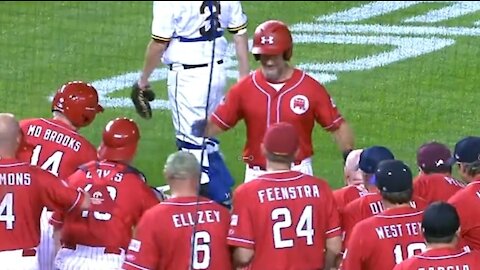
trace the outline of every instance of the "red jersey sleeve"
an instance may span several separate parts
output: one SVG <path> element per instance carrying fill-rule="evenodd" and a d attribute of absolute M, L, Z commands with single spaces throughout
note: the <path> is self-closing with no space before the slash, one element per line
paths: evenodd
<path fill-rule="evenodd" d="M 342 232 L 341 229 L 340 217 L 339 213 L 332 191 L 328 185 L 324 183 L 323 191 L 324 189 L 324 196 L 326 196 L 326 201 L 327 203 L 325 209 L 319 209 L 320 213 L 319 214 L 320 216 L 325 215 L 325 218 L 328 220 L 327 229 L 325 233 L 327 239 L 333 237 L 340 236 Z"/>
<path fill-rule="evenodd" d="M 49 223 L 57 229 L 62 227 L 64 219 L 64 215 L 63 212 L 59 211 L 55 211 L 52 215 L 49 220 Z"/>
<path fill-rule="evenodd" d="M 424 199 L 428 201 L 430 201 L 430 198 L 428 198 L 427 185 L 425 181 L 423 181 L 421 177 L 417 177 L 413 183 L 413 187 L 414 195 L 415 195 Z"/>
<path fill-rule="evenodd" d="M 351 233 L 351 239 L 355 240 L 348 242 L 346 248 L 343 259 L 342 264 L 340 268 L 342 270 L 362 270 L 362 266 L 364 259 L 364 255 L 366 244 L 364 240 L 366 238 L 361 237 L 364 232 L 361 226 L 356 226 Z"/>
<path fill-rule="evenodd" d="M 241 104 L 241 91 L 240 84 L 235 84 L 231 89 L 226 95 L 215 111 L 210 117 L 211 121 L 224 130 L 227 130 L 235 126 L 238 121 L 243 118 L 243 114 Z"/>
<path fill-rule="evenodd" d="M 452 204 L 456 209 L 460 219 L 460 226 L 461 230 L 460 234 L 462 238 L 461 240 L 463 244 L 472 247 L 468 240 L 468 237 L 465 238 L 465 236 L 468 232 L 470 230 L 475 226 L 475 222 L 478 218 L 475 213 L 471 211 L 477 209 L 472 205 L 476 205 L 476 201 L 472 202 L 468 196 L 467 190 L 463 190 L 458 192 L 449 199 L 448 203 Z"/>
<path fill-rule="evenodd" d="M 342 219 L 342 228 L 345 234 L 345 238 L 344 240 L 346 246 L 354 227 L 356 223 L 361 220 L 360 209 L 360 200 L 358 199 L 351 202 L 343 209 L 342 214 L 341 221 Z"/>
<path fill-rule="evenodd" d="M 336 105 L 331 97 L 327 91 L 322 85 L 318 84 L 317 88 L 315 91 L 315 96 L 317 100 L 317 104 L 315 107 L 315 119 L 322 127 L 328 131 L 334 131 L 338 129 L 344 120 L 339 111 Z"/>
<path fill-rule="evenodd" d="M 122 269 L 128 270 L 147 269 L 157 269 L 159 262 L 159 247 L 157 244 L 157 239 L 154 229 L 158 229 L 159 223 L 155 216 L 153 209 L 149 209 L 142 217 L 136 229 L 135 235 L 132 239 L 128 248 L 128 251 Z"/>
<path fill-rule="evenodd" d="M 235 190 L 233 200 L 233 210 L 231 218 L 229 234 L 227 238 L 227 243 L 232 246 L 248 248 L 253 249 L 255 244 L 253 231 L 252 224 L 253 213 L 250 213 L 249 208 L 250 203 L 248 197 L 248 191 L 244 187 L 246 186 L 240 186 Z"/>
<path fill-rule="evenodd" d="M 37 177 L 39 178 L 38 182 L 41 190 L 41 197 L 43 201 L 43 205 L 54 210 L 59 210 L 69 212 L 79 207 L 80 203 L 84 200 L 84 194 L 76 189 L 69 187 L 66 182 L 57 178 L 53 175 L 47 172 L 37 168 L 35 168 Z"/>

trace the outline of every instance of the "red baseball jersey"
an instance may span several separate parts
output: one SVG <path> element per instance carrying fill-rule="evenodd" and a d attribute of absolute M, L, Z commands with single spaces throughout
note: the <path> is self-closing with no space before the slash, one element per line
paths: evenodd
<path fill-rule="evenodd" d="M 202 269 L 217 270 L 232 269 L 230 252 L 226 241 L 230 220 L 230 213 L 226 208 L 215 202 L 206 198 L 200 197 L 197 203 L 197 197 L 179 197 L 169 199 L 150 209 L 143 215 L 137 228 L 135 237 L 131 241 L 123 268 L 127 270 L 136 269 L 165 270 L 170 269 Z M 192 257 L 192 235 L 195 222 L 195 233 L 193 237 L 195 245 Z"/>
<path fill-rule="evenodd" d="M 62 226 L 62 235 L 61 239 L 64 244 L 69 246 L 82 245 L 115 249 L 122 248 L 126 250 L 132 236 L 132 227 L 136 226 L 142 215 L 146 210 L 159 203 L 159 201 L 151 188 L 145 183 L 145 179 L 142 174 L 132 167 L 120 163 L 105 161 L 91 161 L 81 167 L 67 179 L 70 186 L 82 188 L 92 196 L 90 209 L 78 213 L 64 214 L 56 211 L 49 222 L 56 227 Z"/>
<path fill-rule="evenodd" d="M 38 246 L 40 239 L 40 217 L 44 206 L 60 209 L 63 209 L 68 212 L 77 208 L 84 199 L 84 194 L 67 186 L 66 182 L 60 180 L 51 174 L 27 163 L 14 159 L 5 159 L 1 158 L 0 163 L 0 250 L 1 251 L 31 248 Z"/>
<path fill-rule="evenodd" d="M 340 124 L 344 121 L 335 104 L 326 89 L 314 79 L 301 70 L 295 69 L 291 78 L 285 82 L 282 88 L 278 91 L 267 82 L 262 72 L 258 70 L 235 85 L 228 92 L 224 100 L 212 115 L 211 119 L 216 125 L 225 130 L 229 129 L 236 125 L 239 120 L 244 119 L 247 131 L 247 139 L 243 154 L 244 161 L 253 166 L 265 167 L 266 162 L 260 146 L 267 128 L 272 124 L 284 121 L 293 124 L 298 130 L 300 137 L 300 149 L 296 159 L 296 163 L 313 155 L 312 141 L 311 137 L 315 121 L 328 131 L 333 131 L 339 128 Z"/>
<path fill-rule="evenodd" d="M 462 182 L 451 177 L 443 174 L 420 174 L 415 178 L 413 183 L 414 187 L 413 189 L 415 195 L 424 199 L 429 203 L 437 201 L 442 201 L 446 202 L 450 197 L 458 191 L 466 186 Z"/>
<path fill-rule="evenodd" d="M 351 241 L 348 242 L 340 270 L 351 270 L 392 269 L 395 265 L 400 263 L 406 259 L 422 252 L 426 249 L 422 233 L 421 225 L 423 210 L 416 209 L 408 206 L 399 208 L 387 209 L 382 213 L 364 220 L 359 223 L 355 226 L 351 235 Z"/>
<path fill-rule="evenodd" d="M 472 249 L 476 250 L 480 250 L 480 207 L 477 206 L 480 205 L 480 179 L 476 179 L 475 181 L 470 183 L 463 189 L 454 194 L 448 201 L 448 203 L 452 204 L 456 209 L 460 218 L 460 223 L 462 241 Z"/>
<path fill-rule="evenodd" d="M 95 147 L 81 135 L 63 122 L 53 119 L 35 118 L 37 119 L 28 119 L 20 121 L 20 126 L 23 133 L 25 142 L 32 147 L 23 147 L 19 150 L 18 157 L 23 160 L 50 172 L 63 179 L 75 172 L 80 165 L 96 159 L 97 155 Z"/>
<path fill-rule="evenodd" d="M 344 207 L 349 203 L 355 200 L 368 194 L 370 192 L 362 185 L 349 185 L 333 191 L 333 195 L 335 199 L 337 207 L 338 208 L 340 212 L 342 212 Z"/>
<path fill-rule="evenodd" d="M 233 214 L 228 239 L 229 246 L 241 247 L 255 250 L 255 254 L 250 264 L 250 269 L 323 269 L 325 259 L 321 252 L 325 249 L 326 239 L 341 235 L 340 227 L 339 214 L 330 188 L 326 181 L 315 177 L 292 171 L 268 173 L 253 181 L 242 184 L 235 190 L 233 198 Z"/>
<path fill-rule="evenodd" d="M 361 221 L 365 219 L 376 215 L 384 211 L 381 194 L 377 193 L 370 193 L 360 198 L 355 200 L 347 205 L 343 210 L 342 215 L 342 229 L 344 230 L 345 234 L 344 244 L 346 245 L 350 239 L 350 235 L 355 225 Z M 427 207 L 428 203 L 423 199 L 419 197 L 413 196 L 412 200 L 409 204 L 414 208 L 423 209 Z"/>
<path fill-rule="evenodd" d="M 480 269 L 480 251 L 474 251 L 445 248 L 438 249 L 434 249 L 428 250 L 418 255 L 412 257 L 395 266 L 394 270 L 469 270 Z"/>

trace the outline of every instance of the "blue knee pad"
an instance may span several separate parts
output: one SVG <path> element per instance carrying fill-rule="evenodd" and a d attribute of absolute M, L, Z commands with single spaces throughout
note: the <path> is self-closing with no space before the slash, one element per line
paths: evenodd
<path fill-rule="evenodd" d="M 229 208 L 231 207 L 231 194 L 234 184 L 234 180 L 224 161 L 219 149 L 219 141 L 215 139 L 210 138 L 205 140 L 205 150 L 207 154 L 209 166 L 202 166 L 202 171 L 208 174 L 209 181 L 205 196 Z M 196 145 L 186 142 L 177 139 L 177 144 L 178 150 L 188 149 L 191 150 L 201 150 L 203 146 Z"/>

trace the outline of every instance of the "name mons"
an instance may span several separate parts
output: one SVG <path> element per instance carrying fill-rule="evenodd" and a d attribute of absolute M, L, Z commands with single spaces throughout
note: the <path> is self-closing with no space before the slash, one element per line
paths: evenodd
<path fill-rule="evenodd" d="M 39 138 L 41 138 L 46 141 L 50 141 L 71 149 L 78 153 L 81 147 L 81 142 L 80 142 L 66 134 L 54 131 L 48 128 L 44 130 L 42 126 L 30 125 L 27 132 L 27 135 Z"/>
<path fill-rule="evenodd" d="M 278 187 L 268 188 L 260 190 L 257 192 L 260 203 L 275 201 L 289 200 L 305 198 L 319 198 L 320 194 L 318 186 L 314 185 L 300 185 L 302 186 Z"/>
<path fill-rule="evenodd" d="M 197 224 L 211 223 L 220 222 L 220 213 L 219 211 L 211 210 L 206 210 L 204 211 L 199 211 L 195 214 L 196 213 L 189 213 L 191 212 L 185 213 L 172 215 L 172 218 L 175 228 L 190 226 L 194 226 L 195 224 L 195 219 Z"/>
<path fill-rule="evenodd" d="M 9 185 L 11 186 L 16 185 L 25 185 L 27 186 L 31 184 L 31 175 L 28 173 L 0 173 L 0 185 L 4 185 L 2 186 Z"/>

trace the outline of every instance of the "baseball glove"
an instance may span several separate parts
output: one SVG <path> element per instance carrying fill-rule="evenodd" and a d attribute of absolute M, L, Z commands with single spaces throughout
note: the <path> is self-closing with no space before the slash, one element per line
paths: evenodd
<path fill-rule="evenodd" d="M 138 82 L 134 82 L 136 83 L 132 86 L 131 97 L 131 99 L 135 107 L 136 111 L 142 118 L 149 119 L 152 117 L 152 110 L 149 102 L 153 101 L 155 98 L 155 94 L 152 89 L 151 90 L 149 85 L 145 90 L 143 90 L 139 87 Z"/>

